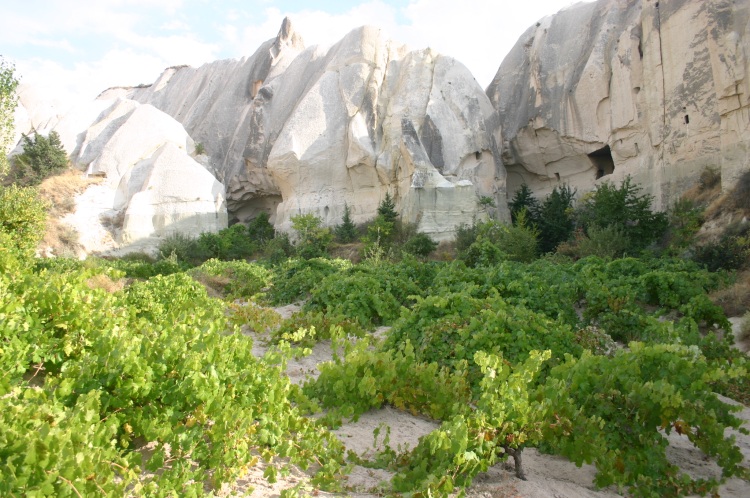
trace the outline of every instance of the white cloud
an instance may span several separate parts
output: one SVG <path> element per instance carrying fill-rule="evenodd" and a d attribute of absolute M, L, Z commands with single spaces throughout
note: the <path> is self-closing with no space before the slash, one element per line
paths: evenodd
<path fill-rule="evenodd" d="M 35 0 L 34 12 L 24 8 L 6 9 L 0 17 L 0 46 L 8 47 L 3 55 L 13 59 L 12 47 L 23 47 L 29 54 L 33 47 L 57 49 L 23 60 L 16 59 L 17 71 L 27 83 L 38 84 L 51 94 L 72 99 L 93 97 L 108 87 L 153 82 L 165 67 L 180 64 L 198 65 L 218 58 L 249 56 L 265 41 L 275 36 L 284 17 L 288 15 L 307 45 L 332 45 L 359 25 L 370 24 L 383 29 L 385 35 L 414 49 L 431 47 L 466 64 L 482 86 L 486 86 L 497 70 L 503 57 L 527 27 L 543 16 L 552 14 L 571 1 L 565 0 L 544 0 L 505 2 L 493 0 L 413 0 L 405 7 L 398 9 L 379 0 L 370 0 L 355 4 L 342 13 L 332 14 L 313 7 L 298 11 L 286 11 L 265 0 L 243 0 L 243 7 L 230 8 L 203 0 L 78 0 L 74 2 Z M 79 58 L 65 65 L 59 58 L 60 54 Z M 197 12 L 201 25 L 188 25 Z M 89 50 L 92 37 L 97 40 L 97 50 Z M 154 26 L 160 27 L 155 31 L 147 31 Z M 85 59 L 95 53 L 96 59 Z"/>

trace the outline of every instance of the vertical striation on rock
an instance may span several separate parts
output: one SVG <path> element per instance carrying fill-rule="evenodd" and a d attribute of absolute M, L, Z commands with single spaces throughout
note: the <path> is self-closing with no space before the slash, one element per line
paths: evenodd
<path fill-rule="evenodd" d="M 549 191 L 561 181 L 586 191 L 603 179 L 619 180 L 629 174 L 655 196 L 657 207 L 665 208 L 692 183 L 705 167 L 721 167 L 724 184 L 730 185 L 741 171 L 748 170 L 748 132 L 749 66 L 745 54 L 749 41 L 750 4 L 740 0 L 599 0 L 593 3 L 577 4 L 542 20 L 527 30 L 500 67 L 487 92 L 498 113 L 504 138 L 502 149 L 510 193 L 525 183 L 541 194 Z"/>
<path fill-rule="evenodd" d="M 251 57 L 238 61 L 220 61 L 197 68 L 174 68 L 166 71 L 151 87 L 132 90 L 132 99 L 160 108 L 184 125 L 191 137 L 206 148 L 213 173 L 227 186 L 227 205 L 232 220 L 246 222 L 265 209 L 278 229 L 290 230 L 293 215 L 313 213 L 330 226 L 340 222 L 345 204 L 349 206 L 355 223 L 371 220 L 386 192 L 392 193 L 407 222 L 419 223 L 420 229 L 440 239 L 450 237 L 456 225 L 481 215 L 477 201 L 479 195 L 496 197 L 498 206 L 505 206 L 505 179 L 495 136 L 497 121 L 492 104 L 464 65 L 428 50 L 413 51 L 384 38 L 379 29 L 365 26 L 354 30 L 327 50 L 316 46 L 305 49 L 287 18 L 276 38 L 264 43 Z M 439 180 L 415 188 L 412 176 L 426 171 Z M 404 135 L 402 121 L 410 121 L 416 141 Z M 441 195 L 424 193 L 439 184 Z M 499 216 L 508 216 L 504 207 Z"/>

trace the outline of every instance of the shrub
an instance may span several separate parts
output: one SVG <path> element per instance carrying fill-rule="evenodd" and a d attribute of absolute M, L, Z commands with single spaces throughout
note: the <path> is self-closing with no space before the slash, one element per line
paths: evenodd
<path fill-rule="evenodd" d="M 584 235 L 577 239 L 577 257 L 595 256 L 607 259 L 615 259 L 623 256 L 629 247 L 629 240 L 621 227 L 617 226 L 609 226 L 604 228 L 600 228 L 596 226 L 591 226 L 588 231 L 588 235 Z"/>
<path fill-rule="evenodd" d="M 476 240 L 462 256 L 470 266 L 485 265 L 492 265 L 503 260 L 508 260 L 524 262 L 529 262 L 537 258 L 537 238 L 538 232 L 533 228 L 527 227 L 525 215 L 523 211 L 519 215 L 516 226 L 505 225 L 492 220 L 476 225 Z"/>
<path fill-rule="evenodd" d="M 278 264 L 282 263 L 294 253 L 294 248 L 291 243 L 288 234 L 284 233 L 277 234 L 271 239 L 267 241 L 263 249 L 262 256 L 272 264 Z"/>
<path fill-rule="evenodd" d="M 398 217 L 398 214 L 395 210 L 395 203 L 389 192 L 387 192 L 384 198 L 381 202 L 377 210 L 378 216 L 381 216 L 388 222 L 394 223 Z"/>
<path fill-rule="evenodd" d="M 200 281 L 205 276 L 221 278 L 225 283 L 220 290 L 224 296 L 230 299 L 249 298 L 260 292 L 269 285 L 271 276 L 270 271 L 260 265 L 243 261 L 222 261 L 215 259 L 211 259 L 191 271 L 192 276 Z"/>
<path fill-rule="evenodd" d="M 530 188 L 524 183 L 514 195 L 513 199 L 509 202 L 509 206 L 512 222 L 515 224 L 519 213 L 524 210 L 528 213 L 536 213 L 539 209 L 539 201 L 533 196 Z"/>
<path fill-rule="evenodd" d="M 329 229 L 321 226 L 322 220 L 314 215 L 310 214 L 303 215 L 291 216 L 293 230 L 297 233 L 298 239 L 296 246 L 296 251 L 299 256 L 305 259 L 309 259 L 324 256 L 333 238 Z"/>
<path fill-rule="evenodd" d="M 273 283 L 268 295 L 270 301 L 274 304 L 288 304 L 307 298 L 311 290 L 328 276 L 342 271 L 351 267 L 351 263 L 347 260 L 332 260 L 320 258 L 313 258 L 308 260 L 300 259 L 291 259 L 286 261 L 274 268 Z"/>
<path fill-rule="evenodd" d="M 387 324 L 399 317 L 401 307 L 411 301 L 411 297 L 419 294 L 421 290 L 412 280 L 396 270 L 399 266 L 390 264 L 373 265 L 365 263 L 341 273 L 329 276 L 312 289 L 310 299 L 304 309 L 311 311 L 321 311 L 328 315 L 342 315 L 357 321 L 364 327 Z"/>
<path fill-rule="evenodd" d="M 344 204 L 344 212 L 341 224 L 336 226 L 334 231 L 337 239 L 339 242 L 344 244 L 354 242 L 357 238 L 357 229 L 352 220 L 351 219 L 351 211 L 347 203 Z"/>
<path fill-rule="evenodd" d="M 478 230 L 478 226 L 476 220 L 474 220 L 471 225 L 463 223 L 455 227 L 455 240 L 456 250 L 460 252 L 466 251 L 476 241 Z"/>
<path fill-rule="evenodd" d="M 574 229 L 573 208 L 572 208 L 574 197 L 576 192 L 566 185 L 556 187 L 552 191 L 538 207 L 529 209 L 527 223 L 535 225 L 538 230 L 539 250 L 543 253 L 553 252 L 559 244 L 570 239 Z"/>
<path fill-rule="evenodd" d="M 704 266 L 708 271 L 731 270 L 741 269 L 746 263 L 748 256 L 748 246 L 746 238 L 742 237 L 729 237 L 723 236 L 717 241 L 708 243 L 695 248 L 693 256 L 693 260 Z"/>
<path fill-rule="evenodd" d="M 16 92 L 19 82 L 14 73 L 15 69 L 13 65 L 0 58 L 0 178 L 6 175 L 8 168 L 8 162 L 6 156 L 7 149 L 13 139 L 14 121 L 14 112 L 16 108 L 18 100 Z"/>
<path fill-rule="evenodd" d="M 364 245 L 363 251 L 365 258 L 379 260 L 389 258 L 394 236 L 395 227 L 393 222 L 388 221 L 385 216 L 379 215 L 367 227 L 367 233 L 363 239 Z"/>
<path fill-rule="evenodd" d="M 641 188 L 633 184 L 631 178 L 627 177 L 618 188 L 609 182 L 604 182 L 596 187 L 596 190 L 583 197 L 580 202 L 577 211 L 577 220 L 587 233 L 592 226 L 601 228 L 616 227 L 622 230 L 628 241 L 627 254 L 633 254 L 637 253 L 662 237 L 668 226 L 668 220 L 665 213 L 651 211 L 652 196 L 641 194 Z"/>
<path fill-rule="evenodd" d="M 34 131 L 33 141 L 29 136 L 24 134 L 22 138 L 23 146 L 23 153 L 15 156 L 13 172 L 14 182 L 20 185 L 36 185 L 49 176 L 68 167 L 68 158 L 58 134 L 53 131 L 46 137 Z"/>
<path fill-rule="evenodd" d="M 205 147 L 202 143 L 198 142 L 199 143 L 195 143 L 195 154 L 198 155 L 202 155 L 206 153 Z"/>
<path fill-rule="evenodd" d="M 404 244 L 403 249 L 408 253 L 422 258 L 426 258 L 430 254 L 438 247 L 438 243 L 433 240 L 426 234 L 422 233 L 418 233 L 412 237 Z"/>
<path fill-rule="evenodd" d="M 275 237 L 275 229 L 269 220 L 271 216 L 265 212 L 261 212 L 248 224 L 247 230 L 248 238 L 262 249 L 271 240 Z"/>
<path fill-rule="evenodd" d="M 46 215 L 46 205 L 39 199 L 37 189 L 30 187 L 20 187 L 13 185 L 7 187 L 0 186 L 0 233 L 8 234 L 10 247 L 27 255 L 32 255 L 44 234 Z"/>
<path fill-rule="evenodd" d="M 196 243 L 195 239 L 187 235 L 180 233 L 175 233 L 165 237 L 158 247 L 159 258 L 164 259 L 174 257 L 179 261 L 184 262 L 190 262 L 194 260 L 196 249 Z"/>
<path fill-rule="evenodd" d="M 667 235 L 668 241 L 672 252 L 684 250 L 692 243 L 693 238 L 700 228 L 703 222 L 703 209 L 692 201 L 684 197 L 678 199 L 669 211 L 669 227 Z"/>

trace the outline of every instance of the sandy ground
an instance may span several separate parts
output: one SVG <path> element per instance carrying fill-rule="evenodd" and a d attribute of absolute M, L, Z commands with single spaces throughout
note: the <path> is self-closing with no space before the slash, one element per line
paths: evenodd
<path fill-rule="evenodd" d="M 588 498 L 607 498 L 621 496 L 615 489 L 597 490 L 593 484 L 596 469 L 590 465 L 579 467 L 564 458 L 540 453 L 530 447 L 523 452 L 523 463 L 527 479 L 523 481 L 515 477 L 511 461 L 499 464 L 478 476 L 467 492 L 468 497 Z M 347 423 L 334 432 L 348 449 L 367 459 L 383 449 L 384 434 L 389 430 L 390 448 L 399 451 L 406 451 L 415 446 L 420 438 L 438 427 L 438 423 L 388 407 L 363 414 L 358 421 Z M 306 474 L 294 468 L 272 486 L 263 477 L 263 466 L 257 466 L 227 495 L 237 496 L 247 493 L 254 497 L 278 496 L 283 489 L 299 486 L 303 494 L 326 496 L 331 494 L 316 491 L 308 486 Z M 668 458 L 693 477 L 720 476 L 720 469 L 714 462 L 708 459 L 685 438 L 673 432 L 669 437 Z M 358 497 L 383 496 L 392 475 L 389 471 L 355 466 L 347 480 L 348 495 Z M 317 377 L 317 364 L 331 359 L 331 341 L 325 341 L 316 345 L 309 356 L 288 363 L 287 373 L 294 383 L 302 383 L 308 377 Z M 731 478 L 720 489 L 720 496 L 727 498 L 750 498 L 750 482 Z M 750 462 L 750 437 L 733 432 L 744 455 Z M 264 335 L 255 335 L 254 353 L 261 355 L 269 348 L 263 343 Z M 300 308 L 296 304 L 276 309 L 284 318 Z M 750 408 L 745 407 L 738 415 L 746 421 L 746 427 L 750 429 Z M 388 329 L 383 328 L 376 330 L 376 335 L 384 335 Z M 381 432 L 376 441 L 374 435 L 376 428 Z M 723 398 L 726 402 L 736 404 L 731 400 Z"/>

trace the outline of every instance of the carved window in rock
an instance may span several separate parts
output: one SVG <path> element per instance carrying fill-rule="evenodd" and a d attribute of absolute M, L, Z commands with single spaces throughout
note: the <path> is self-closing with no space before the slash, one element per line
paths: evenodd
<path fill-rule="evenodd" d="M 605 145 L 605 146 L 588 154 L 588 156 L 596 172 L 596 176 L 595 177 L 597 180 L 614 172 L 615 166 L 609 145 Z"/>

